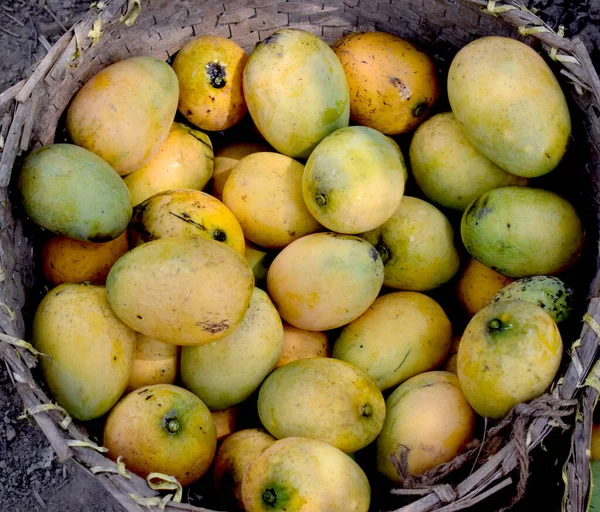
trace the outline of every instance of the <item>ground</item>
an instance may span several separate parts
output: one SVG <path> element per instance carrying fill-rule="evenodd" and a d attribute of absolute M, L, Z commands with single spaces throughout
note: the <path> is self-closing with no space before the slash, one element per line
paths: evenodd
<path fill-rule="evenodd" d="M 4 512 L 29 512 L 45 510 L 67 512 L 121 512 L 122 510 L 94 480 L 72 462 L 59 463 L 40 430 L 28 420 L 19 419 L 22 413 L 22 404 L 3 366 L 0 369 L 0 510 Z M 27 75 L 33 64 L 47 52 L 40 40 L 47 40 L 51 45 L 61 34 L 64 26 L 70 26 L 89 6 L 89 0 L 1 0 L 0 8 L 0 92 Z M 580 35 L 585 42 L 598 69 L 600 65 L 600 0 L 529 0 L 526 4 L 539 8 L 543 16 L 553 28 L 563 23 L 567 36 Z"/>

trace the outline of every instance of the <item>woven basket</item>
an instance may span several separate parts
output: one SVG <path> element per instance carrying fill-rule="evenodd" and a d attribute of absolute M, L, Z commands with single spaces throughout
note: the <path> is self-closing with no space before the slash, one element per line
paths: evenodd
<path fill-rule="evenodd" d="M 589 442 L 593 408 L 598 398 L 600 367 L 593 367 L 597 357 L 600 314 L 600 258 L 598 240 L 600 221 L 600 81 L 580 40 L 563 38 L 517 2 L 472 0 L 370 0 L 279 1 L 275 0 L 116 0 L 97 3 L 83 19 L 65 33 L 27 79 L 0 94 L 1 140 L 4 144 L 0 164 L 0 356 L 5 361 L 26 408 L 48 438 L 61 461 L 72 458 L 88 471 L 128 510 L 205 511 L 209 510 L 164 499 L 143 480 L 104 457 L 84 427 L 65 421 L 64 411 L 52 405 L 35 369 L 36 358 L 23 340 L 28 336 L 28 321 L 44 290 L 36 270 L 34 251 L 36 229 L 29 227 L 12 196 L 11 179 L 23 154 L 39 145 L 53 143 L 65 108 L 79 87 L 104 66 L 134 55 L 154 55 L 168 61 L 188 40 L 208 32 L 231 38 L 250 53 L 254 45 L 280 27 L 295 27 L 315 33 L 330 44 L 351 31 L 388 31 L 420 44 L 445 70 L 456 51 L 474 38 L 487 35 L 503 35 L 521 39 L 546 57 L 561 81 L 569 100 L 574 124 L 571 149 L 561 169 L 551 174 L 575 186 L 570 197 L 582 214 L 588 233 L 588 253 L 581 273 L 587 298 L 579 313 L 587 309 L 583 323 L 575 322 L 582 335 L 572 347 L 567 339 L 564 370 L 551 392 L 525 407 L 515 407 L 509 421 L 519 426 L 525 440 L 509 439 L 488 457 L 477 457 L 471 472 L 454 473 L 430 487 L 398 490 L 378 488 L 380 509 L 414 512 L 459 510 L 483 502 L 485 511 L 501 508 L 488 500 L 512 485 L 526 474 L 531 451 L 557 432 L 574 437 L 564 470 L 566 486 L 563 508 L 569 511 L 585 511 L 589 489 Z M 477 450 L 487 454 L 485 441 Z M 517 496 L 524 490 L 521 480 Z M 392 495 L 403 494 L 402 502 Z"/>

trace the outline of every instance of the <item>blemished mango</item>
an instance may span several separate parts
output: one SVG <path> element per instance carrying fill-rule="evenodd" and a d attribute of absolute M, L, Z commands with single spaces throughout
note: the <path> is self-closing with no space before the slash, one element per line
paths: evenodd
<path fill-rule="evenodd" d="M 329 230 L 347 234 L 355 234 L 377 228 L 392 216 L 399 206 L 404 193 L 405 177 L 404 161 L 399 155 L 398 147 L 387 137 L 373 129 L 361 126 L 353 126 L 337 130 L 322 140 L 311 154 L 306 164 L 302 178 L 302 191 L 305 203 L 312 215 Z"/>
<path fill-rule="evenodd" d="M 383 282 L 383 263 L 378 253 L 372 245 L 355 236 L 328 232 L 308 235 L 293 242 L 282 250 L 275 258 L 267 273 L 267 290 L 282 318 L 288 323 L 298 328 L 313 331 L 321 331 L 343 326 L 361 315 L 377 297 Z"/>
<path fill-rule="evenodd" d="M 495 189 L 484 194 L 470 204 L 463 214 L 461 224 L 461 237 L 467 251 L 476 259 L 486 266 L 509 277 L 518 278 L 536 275 L 551 275 L 564 271 L 575 263 L 580 256 L 585 238 L 583 226 L 578 214 L 572 204 L 554 192 L 526 187 L 511 186 Z"/>
<path fill-rule="evenodd" d="M 243 77 L 243 89 L 251 117 L 262 135 L 278 152 L 293 158 L 307 158 L 320 140 L 337 129 L 348 126 L 350 107 L 348 86 L 342 65 L 330 47 L 320 38 L 304 30 L 283 28 L 276 31 L 257 45 L 248 60 Z"/>
<path fill-rule="evenodd" d="M 541 176 L 553 170 L 561 160 L 566 151 L 571 131 L 571 120 L 565 97 L 557 79 L 542 57 L 532 48 L 518 40 L 506 37 L 491 36 L 477 39 L 461 49 L 451 63 L 448 75 L 448 96 L 453 113 L 473 145 L 489 159 L 503 169 L 515 175 L 529 178 Z"/>
<path fill-rule="evenodd" d="M 106 161 L 121 175 L 126 175 L 144 165 L 159 149 L 167 137 L 176 113 L 179 93 L 178 81 L 175 72 L 166 62 L 150 56 L 138 56 L 122 60 L 106 67 L 91 78 L 77 93 L 67 110 L 66 125 L 68 133 L 74 143 L 91 151 Z"/>
<path fill-rule="evenodd" d="M 424 120 L 439 96 L 439 87 L 434 64 L 429 56 L 409 42 L 392 34 L 383 32 L 353 32 L 336 41 L 332 48 L 341 62 L 347 78 L 350 94 L 350 117 L 359 124 L 373 128 L 385 134 L 399 134 L 411 130 Z"/>
<path fill-rule="evenodd" d="M 135 208 L 129 230 L 132 246 L 137 246 L 156 239 L 175 236 L 196 235 L 206 239 L 224 243 L 241 254 L 245 252 L 244 236 L 241 226 L 231 211 L 220 201 L 208 194 L 201 191 L 190 189 L 175 189 L 158 193 L 147 199 Z"/>
<path fill-rule="evenodd" d="M 223 202 L 233 213 L 238 220 L 247 239 L 261 247 L 270 248 L 281 248 L 301 237 L 322 229 L 321 225 L 310 213 L 303 199 L 302 190 L 302 179 L 304 167 L 301 163 L 287 156 L 272 152 L 257 152 L 249 155 L 241 159 L 232 170 L 223 189 Z"/>
<path fill-rule="evenodd" d="M 22 204 L 27 215 L 33 222 L 56 234 L 83 241 L 100 243 L 112 240 L 124 233 L 131 219 L 132 207 L 129 193 L 121 178 L 104 160 L 86 149 L 70 144 L 53 144 L 33 150 L 25 159 L 18 178 L 18 185 Z"/>
<path fill-rule="evenodd" d="M 248 56 L 240 46 L 232 40 L 221 36 L 206 34 L 191 40 L 178 52 L 173 63 L 173 68 L 178 78 L 180 91 L 178 108 L 181 114 L 197 127 L 210 131 L 218 131 L 227 129 L 238 123 L 247 112 L 247 108 L 242 88 L 242 75 Z"/>
<path fill-rule="evenodd" d="M 110 305 L 118 317 L 137 332 L 160 341 L 177 345 L 193 345 L 210 343 L 231 333 L 242 320 L 248 307 L 254 286 L 254 277 L 251 269 L 243 256 L 224 244 L 192 235 L 158 239 L 134 248 L 118 260 L 109 273 L 107 280 L 107 292 Z"/>
<path fill-rule="evenodd" d="M 136 206 L 153 195 L 163 191 L 182 188 L 202 190 L 212 177 L 214 164 L 212 144 L 209 137 L 205 133 L 192 129 L 182 123 L 174 122 L 167 137 L 156 154 L 152 156 L 148 162 L 124 178 L 125 183 L 130 191 L 133 206 Z"/>
<path fill-rule="evenodd" d="M 117 402 L 125 390 L 131 370 L 136 337 L 136 333 L 117 318 L 109 305 L 104 287 L 84 284 L 68 284 L 60 285 L 49 292 L 41 302 L 35 314 L 32 332 L 34 348 L 50 357 L 40 357 L 40 364 L 45 381 L 56 400 L 74 418 L 85 421 L 100 417 L 110 410 Z"/>

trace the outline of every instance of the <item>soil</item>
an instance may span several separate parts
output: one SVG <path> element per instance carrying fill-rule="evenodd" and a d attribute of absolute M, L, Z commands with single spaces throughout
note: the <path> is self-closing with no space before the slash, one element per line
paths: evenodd
<path fill-rule="evenodd" d="M 23 406 L 3 366 L 0 369 L 0 510 L 10 512 L 56 511 L 67 512 L 119 512 L 123 510 L 95 481 L 92 477 L 73 462 L 59 463 L 44 436 L 32 420 L 22 419 Z M 1 0 L 0 5 L 0 91 L 27 76 L 33 64 L 47 53 L 43 42 L 54 43 L 63 32 L 63 27 L 71 26 L 89 7 L 89 0 Z M 597 68 L 600 69 L 600 0 L 528 0 L 526 5 L 540 9 L 540 16 L 556 29 L 560 23 L 565 26 L 565 36 L 579 35 L 585 43 Z"/>

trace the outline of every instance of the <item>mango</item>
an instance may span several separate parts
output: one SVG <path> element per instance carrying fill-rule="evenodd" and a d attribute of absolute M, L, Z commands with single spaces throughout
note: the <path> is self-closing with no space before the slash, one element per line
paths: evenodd
<path fill-rule="evenodd" d="M 278 152 L 293 158 L 306 158 L 323 138 L 337 129 L 348 126 L 350 109 L 348 86 L 342 65 L 330 47 L 320 38 L 304 30 L 281 28 L 256 45 L 248 60 L 243 76 L 243 90 L 251 117 L 262 135 Z"/>
<path fill-rule="evenodd" d="M 245 512 L 290 511 L 366 512 L 369 510 L 371 493 L 368 479 L 360 466 L 347 455 L 334 447 L 318 440 L 295 437 L 277 441 L 257 456 L 248 468 L 242 483 L 243 504 Z"/>
<path fill-rule="evenodd" d="M 590 460 L 600 460 L 600 424 L 595 423 L 592 425 L 592 429 L 590 445 Z"/>
<path fill-rule="evenodd" d="M 213 467 L 213 481 L 215 488 L 221 497 L 226 500 L 234 499 L 243 511 L 242 486 L 243 479 L 249 466 L 256 457 L 277 440 L 262 429 L 251 428 L 242 430 L 233 434 L 223 441 L 216 454 Z"/>
<path fill-rule="evenodd" d="M 196 394 L 211 410 L 220 410 L 228 408 L 245 400 L 258 388 L 263 380 L 275 367 L 281 355 L 283 346 L 283 329 L 280 317 L 265 291 L 255 288 L 252 295 L 249 307 L 241 323 L 232 333 L 211 344 L 183 348 L 181 356 L 181 376 L 184 387 Z"/>
<path fill-rule="evenodd" d="M 403 480 L 391 460 L 393 456 L 399 463 L 404 461 L 406 475 L 419 475 L 442 463 L 448 462 L 461 453 L 472 438 L 474 429 L 476 416 L 460 388 L 457 377 L 452 373 L 441 371 L 433 371 L 414 376 L 396 388 L 386 401 L 387 416 L 382 431 L 377 440 L 377 466 L 379 471 L 395 483 L 401 485 Z"/>
<path fill-rule="evenodd" d="M 571 120 L 566 100 L 559 83 L 552 71 L 541 56 L 529 46 L 512 38 L 492 36 L 478 39 L 463 47 L 457 54 L 451 63 L 448 75 L 448 95 L 453 114 L 464 130 L 471 143 L 484 155 L 504 170 L 516 175 L 529 178 L 541 176 L 553 170 L 565 154 L 571 132 Z"/>
<path fill-rule="evenodd" d="M 461 336 L 457 336 L 453 338 L 448 356 L 442 368 L 442 370 L 452 373 L 456 375 L 457 373 L 457 359 L 458 349 L 460 345 Z"/>
<path fill-rule="evenodd" d="M 496 419 L 503 417 L 517 404 L 539 397 L 549 388 L 559 369 L 563 351 L 561 336 L 554 320 L 540 307 L 527 301 L 513 300 L 490 304 L 475 315 L 468 324 L 461 339 L 457 360 L 457 373 L 461 388 L 472 407 L 481 416 Z"/>
<path fill-rule="evenodd" d="M 364 314 L 343 328 L 333 347 L 333 357 L 350 363 L 366 372 L 382 391 L 395 386 L 413 376 L 439 367 L 445 359 L 450 349 L 452 334 L 452 328 L 449 320 L 442 308 L 436 301 L 423 294 L 415 292 L 395 292 L 378 297 Z"/>
<path fill-rule="evenodd" d="M 374 229 L 389 219 L 397 209 L 403 196 L 406 173 L 403 160 L 398 155 L 398 149 L 389 138 L 370 128 L 359 126 L 353 126 L 337 130 L 322 140 L 311 154 L 307 162 L 302 178 L 302 189 L 304 200 L 311 214 L 329 230 L 347 234 L 355 234 Z"/>
<path fill-rule="evenodd" d="M 107 292 L 110 305 L 118 317 L 136 331 L 157 340 L 178 345 L 193 345 L 210 343 L 229 334 L 239 325 L 249 305 L 254 283 L 252 271 L 243 256 L 222 243 L 205 239 L 198 236 L 180 236 L 160 239 L 138 246 L 123 256 L 112 268 L 107 279 Z"/>
<path fill-rule="evenodd" d="M 211 411 L 211 415 L 215 423 L 217 434 L 217 442 L 219 443 L 236 431 L 236 429 L 238 418 L 238 410 L 236 407 L 232 407 L 218 411 Z"/>
<path fill-rule="evenodd" d="M 247 240 L 245 240 L 245 246 L 244 255 L 254 274 L 256 286 L 263 288 L 266 282 L 266 278 L 268 269 L 274 258 L 274 254 L 253 244 Z"/>
<path fill-rule="evenodd" d="M 62 284 L 49 292 L 40 303 L 34 317 L 32 331 L 32 342 L 35 348 L 50 357 L 40 357 L 40 365 L 44 379 L 57 402 L 74 418 L 85 421 L 100 417 L 110 410 L 117 402 L 125 390 L 131 370 L 136 333 L 119 320 L 108 304 L 105 287 L 82 284 Z"/>
<path fill-rule="evenodd" d="M 166 190 L 186 188 L 202 190 L 213 176 L 214 158 L 212 144 L 209 137 L 204 133 L 190 128 L 182 123 L 174 122 L 165 141 L 154 155 L 142 166 L 123 179 L 129 190 L 134 207 L 153 195 Z"/>
<path fill-rule="evenodd" d="M 104 427 L 103 444 L 108 450 L 107 454 L 110 459 L 115 460 L 120 456 L 128 469 L 143 478 L 155 472 L 175 477 L 183 487 L 197 480 L 209 469 L 216 451 L 216 428 L 210 412 L 200 399 L 188 391 L 176 386 L 165 384 L 157 384 L 134 391 L 125 396 L 109 414 Z"/>
<path fill-rule="evenodd" d="M 429 56 L 409 42 L 390 33 L 373 31 L 375 32 L 354 32 L 344 36 L 331 47 L 342 63 L 348 82 L 350 94 L 350 116 L 358 124 L 373 128 L 385 134 L 398 134 L 407 132 L 414 128 L 424 120 L 439 97 L 439 87 L 434 64 Z"/>
<path fill-rule="evenodd" d="M 582 223 L 574 207 L 566 200 L 555 193 L 540 189 L 513 186 L 495 189 L 482 195 L 465 210 L 461 222 L 461 238 L 468 252 L 476 259 L 486 266 L 508 277 L 518 278 L 536 275 L 548 275 L 560 273 L 574 264 L 580 256 L 585 237 Z"/>
<path fill-rule="evenodd" d="M 123 234 L 111 241 L 103 243 L 86 242 L 56 235 L 47 240 L 42 249 L 42 260 L 44 275 L 47 281 L 55 285 L 66 283 L 75 283 L 88 282 L 95 284 L 104 285 L 109 271 L 113 264 L 130 249 L 126 231 Z"/>
<path fill-rule="evenodd" d="M 417 129 L 412 139 L 409 152 L 412 173 L 418 186 L 429 200 L 437 205 L 462 212 L 474 200 L 482 194 L 495 188 L 513 185 L 525 186 L 528 182 L 527 178 L 518 177 L 503 170 L 486 157 L 471 143 L 451 112 L 438 114 L 427 120 Z"/>
<path fill-rule="evenodd" d="M 231 172 L 239 160 L 251 154 L 259 152 L 269 152 L 268 146 L 260 143 L 239 142 L 228 145 L 216 152 L 214 156 L 214 167 L 210 191 L 213 196 L 222 201 L 223 190 L 228 177 Z"/>
<path fill-rule="evenodd" d="M 282 366 L 294 360 L 316 357 L 331 357 L 327 334 L 322 332 L 301 330 L 286 323 L 283 324 L 284 336 L 284 340 L 282 353 L 276 367 Z"/>
<path fill-rule="evenodd" d="M 360 316 L 375 300 L 383 283 L 383 262 L 374 247 L 360 238 L 353 236 L 328 232 L 308 235 L 293 242 L 282 250 L 275 258 L 268 271 L 267 278 L 267 290 L 282 318 L 288 323 L 298 328 L 313 331 L 323 331 L 343 326 Z"/>
<path fill-rule="evenodd" d="M 553 276 L 533 276 L 515 281 L 508 284 L 498 291 L 492 298 L 491 303 L 509 300 L 522 300 L 536 304 L 543 308 L 553 319 L 558 324 L 565 321 L 570 315 L 574 306 L 574 290 L 560 279 Z"/>
<path fill-rule="evenodd" d="M 270 433 L 279 439 L 286 437 L 301 436 L 324 441 L 347 453 L 351 453 L 366 446 L 376 438 L 382 427 L 385 415 L 385 403 L 380 390 L 365 372 L 349 363 L 334 358 L 316 358 L 296 360 L 278 368 L 269 375 L 261 386 L 258 397 L 258 411 L 261 422 Z"/>
<path fill-rule="evenodd" d="M 140 333 L 136 333 L 136 341 L 131 371 L 127 385 L 126 392 L 130 392 L 145 386 L 157 384 L 174 384 L 178 374 L 179 366 L 179 347 L 175 345 L 162 342 L 156 340 L 148 337 Z"/>
<path fill-rule="evenodd" d="M 241 254 L 245 252 L 244 236 L 241 226 L 233 214 L 223 203 L 206 193 L 191 189 L 176 189 L 161 192 L 147 199 L 135 208 L 129 230 L 131 241 L 134 247 L 150 241 L 173 236 L 196 235 L 206 239 L 224 243 Z"/>
<path fill-rule="evenodd" d="M 18 187 L 22 204 L 26 214 L 33 222 L 54 233 L 86 242 L 105 242 L 115 239 L 125 232 L 132 215 L 132 206 L 128 191 L 119 175 L 104 161 L 92 152 L 71 144 L 53 144 L 33 150 L 25 159 L 18 178 Z"/>
<path fill-rule="evenodd" d="M 273 152 L 261 152 L 251 154 L 243 158 L 235 165 L 223 189 L 223 201 L 239 221 L 246 238 L 257 245 L 267 248 L 282 248 L 297 239 L 321 229 L 319 222 L 312 216 L 304 202 L 302 192 L 302 179 L 304 166 L 292 158 Z"/>
<path fill-rule="evenodd" d="M 240 46 L 232 40 L 218 35 L 205 34 L 190 41 L 178 52 L 173 63 L 173 69 L 177 75 L 180 89 L 178 110 L 194 125 L 204 130 L 215 131 L 226 130 L 239 122 L 248 113 L 242 87 L 242 75 L 248 56 Z"/>
<path fill-rule="evenodd" d="M 74 143 L 98 155 L 122 175 L 126 175 L 144 165 L 159 149 L 167 137 L 176 113 L 179 93 L 177 76 L 171 67 L 163 61 L 151 56 L 138 56 L 119 61 L 106 67 L 96 74 L 78 91 L 67 110 L 66 123 L 67 132 Z"/>
<path fill-rule="evenodd" d="M 415 291 L 426 291 L 434 289 L 449 281 L 458 271 L 460 262 L 458 252 L 454 244 L 454 235 L 452 227 L 445 215 L 434 206 L 418 198 L 405 196 L 391 218 L 373 230 L 364 233 L 360 236 L 374 246 L 381 256 L 385 269 L 384 285 L 395 289 Z"/>

